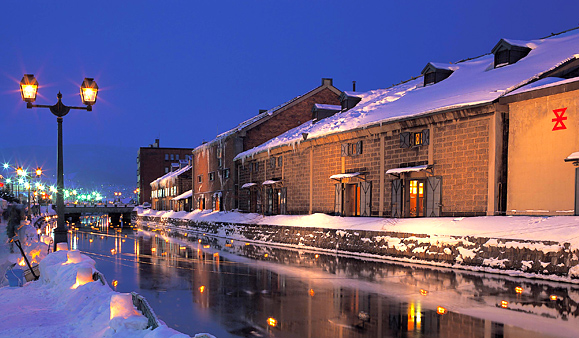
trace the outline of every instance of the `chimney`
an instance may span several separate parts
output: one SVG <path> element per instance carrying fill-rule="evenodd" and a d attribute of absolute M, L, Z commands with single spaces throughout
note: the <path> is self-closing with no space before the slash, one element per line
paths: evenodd
<path fill-rule="evenodd" d="M 356 81 L 352 81 L 353 88 L 353 92 L 356 92 Z"/>
<path fill-rule="evenodd" d="M 322 78 L 322 86 L 332 86 L 333 84 L 333 79 L 331 78 Z"/>
<path fill-rule="evenodd" d="M 153 146 L 156 148 L 159 148 L 159 139 L 155 139 L 155 142 Z"/>

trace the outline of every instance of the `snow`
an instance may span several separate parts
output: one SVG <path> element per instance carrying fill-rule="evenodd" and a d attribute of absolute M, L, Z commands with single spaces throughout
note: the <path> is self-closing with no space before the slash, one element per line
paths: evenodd
<path fill-rule="evenodd" d="M 340 105 L 321 104 L 319 104 L 317 103 L 313 105 L 318 109 L 333 110 L 339 111 L 342 109 Z"/>
<path fill-rule="evenodd" d="M 188 190 L 188 191 L 183 193 L 172 199 L 173 200 L 180 200 L 188 198 L 192 196 L 192 190 Z"/>
<path fill-rule="evenodd" d="M 188 165 L 178 170 L 171 172 L 170 172 L 159 178 L 150 183 L 151 185 L 165 182 L 168 180 L 179 176 L 192 168 L 192 166 Z"/>
<path fill-rule="evenodd" d="M 488 104 L 513 91 L 536 81 L 540 76 L 570 60 L 579 59 L 579 32 L 572 31 L 545 39 L 523 42 L 528 46 L 532 44 L 533 48 L 528 55 L 514 64 L 494 69 L 494 55 L 486 55 L 473 59 L 453 64 L 457 69 L 446 79 L 436 84 L 424 87 L 422 77 L 385 89 L 379 89 L 361 93 L 350 93 L 362 99 L 355 107 L 343 113 L 336 114 L 314 124 L 309 121 L 276 137 L 261 145 L 236 155 L 235 160 L 247 158 L 259 153 L 278 147 L 295 145 L 301 142 L 303 133 L 308 133 L 308 141 L 328 135 L 421 116 L 447 110 L 466 108 L 482 104 Z"/>
<path fill-rule="evenodd" d="M 59 251 L 47 254 L 48 244 L 32 240 L 37 238 L 35 229 L 29 224 L 21 230 L 19 237 L 25 244 L 23 248 L 28 256 L 40 260 L 40 280 L 25 283 L 22 287 L 13 287 L 5 286 L 0 288 L 0 299 L 2 318 L 0 322 L 0 330 L 2 337 L 86 337 L 141 338 L 180 338 L 189 337 L 162 324 L 156 329 L 146 329 L 148 320 L 132 306 L 132 302 L 121 302 L 118 307 L 110 307 L 113 299 L 130 297 L 130 294 L 121 294 L 112 290 L 109 286 L 98 281 L 83 282 L 78 276 L 84 271 L 90 277 L 95 268 L 95 262 L 90 258 L 75 251 Z M 9 253 L 5 228 L 6 224 L 0 224 L 0 269 L 2 273 L 13 264 L 18 262 L 19 254 Z M 199 334 L 195 337 L 214 337 L 209 334 Z M 119 314 L 111 319 L 111 312 Z"/>
<path fill-rule="evenodd" d="M 564 160 L 568 161 L 572 161 L 579 160 L 579 152 L 575 152 L 571 154 Z"/>
<path fill-rule="evenodd" d="M 211 222 L 311 227 L 330 229 L 359 230 L 394 232 L 418 234 L 429 234 L 431 238 L 415 238 L 419 242 L 429 241 L 431 243 L 456 243 L 450 236 L 493 238 L 485 245 L 499 245 L 497 239 L 521 240 L 526 241 L 552 241 L 562 243 L 570 243 L 571 249 L 579 248 L 579 216 L 552 216 L 548 217 L 528 216 L 491 216 L 456 218 L 447 217 L 425 218 L 390 218 L 368 217 L 338 217 L 319 213 L 308 215 L 286 215 L 264 216 L 260 214 L 229 211 L 196 210 L 192 212 L 157 211 L 150 209 L 145 210 L 137 208 L 139 216 L 149 216 L 179 218 L 202 222 Z M 532 244 L 534 248 L 549 251 L 557 249 L 553 246 L 527 243 L 527 247 Z M 503 245 L 511 247 L 517 247 L 521 245 L 511 241 Z"/>
<path fill-rule="evenodd" d="M 329 177 L 330 179 L 334 179 L 339 180 L 345 178 L 350 178 L 355 177 L 361 174 L 358 172 L 356 172 L 354 173 L 336 174 Z"/>
<path fill-rule="evenodd" d="M 281 182 L 278 180 L 267 180 L 263 182 L 262 185 L 271 185 Z"/>
<path fill-rule="evenodd" d="M 241 188 L 244 189 L 248 188 L 252 186 L 254 186 L 257 184 L 255 183 L 246 183 L 244 184 L 243 184 Z"/>
<path fill-rule="evenodd" d="M 386 171 L 386 174 L 398 174 L 408 172 L 412 172 L 424 170 L 428 168 L 428 165 L 421 165 L 419 166 L 410 167 L 400 168 L 396 168 L 390 169 Z"/>

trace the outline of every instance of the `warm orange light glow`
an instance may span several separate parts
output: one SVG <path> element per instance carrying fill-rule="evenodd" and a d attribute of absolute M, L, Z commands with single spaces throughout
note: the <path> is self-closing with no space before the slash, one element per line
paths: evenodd
<path fill-rule="evenodd" d="M 89 242 L 92 243 L 93 241 L 92 237 L 90 240 L 89 238 Z"/>
<path fill-rule="evenodd" d="M 112 255 L 115 255 L 116 254 L 116 250 L 114 249 L 112 249 L 110 250 Z"/>
<path fill-rule="evenodd" d="M 184 250 L 187 248 L 184 246 L 180 246 L 180 250 Z"/>
<path fill-rule="evenodd" d="M 203 248 L 210 248 L 210 245 L 204 245 Z"/>
<path fill-rule="evenodd" d="M 517 286 L 515 289 L 515 291 L 517 294 L 521 294 L 523 291 L 522 287 Z"/>
<path fill-rule="evenodd" d="M 213 255 L 214 257 L 218 257 L 219 255 L 219 253 L 214 253 Z"/>
<path fill-rule="evenodd" d="M 201 292 L 202 294 L 205 290 L 205 285 L 204 287 L 203 285 L 199 287 L 200 294 Z"/>
<path fill-rule="evenodd" d="M 18 265 L 20 266 L 24 266 L 26 265 L 25 261 L 23 257 L 19 258 L 18 259 Z"/>
<path fill-rule="evenodd" d="M 37 168 L 35 172 L 36 172 L 36 176 L 41 176 L 42 174 L 42 170 L 41 168 Z"/>
<path fill-rule="evenodd" d="M 446 314 L 447 310 L 443 307 L 439 306 L 437 308 L 437 314 L 442 315 Z"/>
<path fill-rule="evenodd" d="M 113 280 L 112 282 L 112 286 L 116 288 L 118 284 L 118 281 L 117 280 Z"/>
<path fill-rule="evenodd" d="M 26 85 L 22 86 L 22 95 L 24 99 L 33 99 L 36 97 L 37 87 L 36 85 Z"/>
<path fill-rule="evenodd" d="M 267 258 L 268 256 L 267 252 L 265 255 L 264 253 L 264 257 Z"/>
<path fill-rule="evenodd" d="M 503 300 L 502 302 L 501 300 L 501 307 L 504 308 L 508 308 L 508 301 Z"/>
<path fill-rule="evenodd" d="M 309 291 L 309 295 L 312 297 L 314 297 L 315 293 L 313 289 L 310 289 Z"/>
<path fill-rule="evenodd" d="M 559 298 L 555 295 L 550 295 L 550 300 L 555 301 Z"/>
<path fill-rule="evenodd" d="M 315 259 L 318 259 L 319 258 L 319 254 L 315 254 Z"/>
<path fill-rule="evenodd" d="M 151 248 L 152 253 L 153 252 L 156 252 L 156 248 Z"/>
<path fill-rule="evenodd" d="M 277 320 L 275 318 L 271 317 L 270 316 L 267 320 L 268 325 L 272 327 L 278 326 L 277 325 Z"/>
<path fill-rule="evenodd" d="M 251 244 L 246 242 L 245 245 L 248 246 Z"/>
<path fill-rule="evenodd" d="M 119 317 L 127 318 L 133 315 L 140 315 L 140 313 L 136 311 L 133 305 L 132 299 L 132 295 L 129 293 L 125 293 L 123 294 L 114 294 L 111 296 L 110 307 L 110 318 Z"/>
<path fill-rule="evenodd" d="M 86 267 L 81 267 L 77 269 L 76 279 L 76 283 L 70 288 L 74 289 L 78 288 L 77 287 L 94 281 L 92 276 L 93 274 L 92 268 Z"/>
<path fill-rule="evenodd" d="M 426 296 L 428 293 L 428 291 L 423 289 L 422 290 L 421 288 L 420 293 L 422 296 Z"/>
<path fill-rule="evenodd" d="M 203 241 L 200 239 L 198 239 L 198 243 L 201 243 Z"/>

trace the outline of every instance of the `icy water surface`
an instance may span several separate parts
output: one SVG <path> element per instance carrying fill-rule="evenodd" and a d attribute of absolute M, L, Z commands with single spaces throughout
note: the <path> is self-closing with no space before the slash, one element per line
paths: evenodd
<path fill-rule="evenodd" d="M 159 318 L 173 328 L 190 335 L 207 331 L 218 337 L 514 337 L 579 337 L 579 290 L 573 285 L 524 279 L 391 262 L 365 261 L 324 252 L 302 251 L 232 241 L 177 229 L 165 231 L 150 223 L 141 231 L 111 228 L 99 218 L 86 218 L 82 227 L 71 235 L 72 246 L 86 253 L 97 262 L 97 269 L 105 275 L 110 285 L 115 281 L 117 292 L 136 291 L 147 299 Z"/>

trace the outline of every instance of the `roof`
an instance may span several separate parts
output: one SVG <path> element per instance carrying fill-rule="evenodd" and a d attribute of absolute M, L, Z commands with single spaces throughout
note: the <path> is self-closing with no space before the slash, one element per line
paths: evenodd
<path fill-rule="evenodd" d="M 193 150 L 194 152 L 202 149 L 212 145 L 223 140 L 232 135 L 245 129 L 250 127 L 256 123 L 261 123 L 268 119 L 269 117 L 274 115 L 281 111 L 286 107 L 301 99 L 306 97 L 313 93 L 322 88 L 334 88 L 331 79 L 322 79 L 322 85 L 315 88 L 284 103 L 259 114 L 254 116 L 247 120 L 242 122 L 235 127 L 225 132 L 220 134 L 214 139 L 197 147 Z"/>
<path fill-rule="evenodd" d="M 188 198 L 192 196 L 192 190 L 189 190 L 179 195 L 172 199 L 172 200 L 176 200 L 175 201 L 184 199 Z"/>
<path fill-rule="evenodd" d="M 428 169 L 429 166 L 427 165 L 419 165 L 421 166 L 408 167 L 400 168 L 396 168 L 390 169 L 386 171 L 386 174 L 398 174 L 408 172 L 415 172 L 424 170 Z"/>
<path fill-rule="evenodd" d="M 473 107 L 492 103 L 507 94 L 539 79 L 558 67 L 579 58 L 579 31 L 575 30 L 548 38 L 529 41 L 534 47 L 527 56 L 515 63 L 504 67 L 493 68 L 494 56 L 490 54 L 452 64 L 457 68 L 450 77 L 433 85 L 423 86 L 423 78 L 417 78 L 386 89 L 379 89 L 355 94 L 362 99 L 354 108 L 327 118 L 314 124 L 309 121 L 272 139 L 261 145 L 237 155 L 235 159 L 247 158 L 255 154 L 286 145 L 296 145 L 303 141 L 302 134 L 307 132 L 309 140 L 343 132 L 418 117 L 444 111 Z"/>
<path fill-rule="evenodd" d="M 571 154 L 564 160 L 567 162 L 574 161 L 578 161 L 579 159 L 579 152 L 575 152 Z"/>
<path fill-rule="evenodd" d="M 158 178 L 150 183 L 150 185 L 155 184 L 161 183 L 170 179 L 178 176 L 184 173 L 192 168 L 190 164 L 178 170 L 171 172 L 170 172 L 159 178 Z"/>
<path fill-rule="evenodd" d="M 339 105 L 321 104 L 316 104 L 318 103 L 314 104 L 314 108 L 316 109 L 327 110 L 340 110 L 343 108 Z"/>
<path fill-rule="evenodd" d="M 350 178 L 355 177 L 360 175 L 359 171 L 354 173 L 352 173 L 336 174 L 329 177 L 330 179 L 334 179 L 339 180 L 345 178 Z"/>

